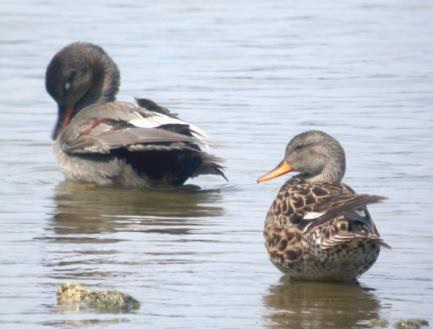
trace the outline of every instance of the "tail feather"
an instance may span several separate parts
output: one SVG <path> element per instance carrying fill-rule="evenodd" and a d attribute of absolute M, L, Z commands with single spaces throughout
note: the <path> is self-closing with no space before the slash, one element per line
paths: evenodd
<path fill-rule="evenodd" d="M 195 172 L 193 176 L 194 177 L 200 175 L 218 175 L 222 177 L 228 182 L 228 178 L 225 176 L 224 171 L 224 166 L 222 165 L 223 161 L 221 158 L 206 153 L 202 153 L 202 161 L 203 161 L 201 165 Z"/>
<path fill-rule="evenodd" d="M 393 248 L 382 239 L 379 236 L 376 240 L 378 241 L 380 245 L 388 249 L 392 249 Z"/>
<path fill-rule="evenodd" d="M 376 241 L 379 245 L 384 247 L 388 249 L 392 248 L 377 235 L 373 234 L 364 235 L 366 234 L 360 234 L 352 232 L 341 232 L 321 241 L 321 246 L 323 249 L 327 249 L 335 247 L 336 245 L 340 245 L 346 243 L 356 240 L 370 240 Z"/>
<path fill-rule="evenodd" d="M 143 98 L 135 98 L 136 101 L 139 106 L 147 109 L 147 110 L 155 112 L 169 116 L 173 118 L 178 118 L 177 114 L 171 112 L 165 107 L 161 106 L 155 102 L 149 99 Z"/>

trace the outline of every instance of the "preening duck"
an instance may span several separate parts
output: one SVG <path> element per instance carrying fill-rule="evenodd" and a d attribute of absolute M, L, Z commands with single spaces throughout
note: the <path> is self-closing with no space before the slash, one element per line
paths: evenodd
<path fill-rule="evenodd" d="M 373 195 L 355 193 L 353 189 L 341 182 L 345 172 L 345 154 L 343 148 L 336 139 L 321 131 L 307 131 L 294 137 L 287 146 L 284 158 L 276 168 L 258 179 L 258 182 L 265 182 L 292 171 L 300 173 L 287 181 L 280 189 L 266 217 L 264 230 L 265 244 L 272 263 L 279 269 L 294 279 L 340 281 L 354 280 L 369 269 L 378 257 L 381 246 L 389 247 L 381 238 L 365 205 L 384 201 L 384 197 Z"/>
<path fill-rule="evenodd" d="M 178 118 L 167 109 L 148 99 L 137 99 L 137 103 L 120 102 L 115 99 L 120 83 L 120 74 L 116 64 L 101 47 L 90 43 L 76 42 L 65 47 L 56 54 L 48 65 L 46 73 L 46 90 L 58 105 L 58 117 L 53 134 L 55 159 L 68 179 L 105 185 L 116 184 L 130 186 L 181 185 L 189 178 L 204 174 L 220 175 L 225 178 L 220 159 L 207 153 L 208 146 L 206 134 L 199 128 Z"/>

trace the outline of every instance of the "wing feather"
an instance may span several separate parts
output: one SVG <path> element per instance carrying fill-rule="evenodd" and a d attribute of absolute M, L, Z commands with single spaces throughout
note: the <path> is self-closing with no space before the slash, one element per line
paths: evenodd
<path fill-rule="evenodd" d="M 196 138 L 191 134 L 182 133 L 182 130 L 176 131 L 160 128 L 153 123 L 147 127 L 137 127 L 133 121 L 140 117 L 141 122 L 145 122 L 146 118 L 138 112 L 131 111 L 131 107 L 121 107 L 123 103 L 111 106 L 105 110 L 112 110 L 112 115 L 108 117 L 98 116 L 90 116 L 93 112 L 87 111 L 85 116 L 78 116 L 62 133 L 60 137 L 63 150 L 67 153 L 74 154 L 97 153 L 106 154 L 115 149 L 124 147 L 132 151 L 142 151 L 149 145 L 159 146 L 163 145 L 165 149 L 189 149 L 194 148 L 198 150 L 204 141 Z"/>
<path fill-rule="evenodd" d="M 304 229 L 305 232 L 308 232 L 319 226 L 344 214 L 349 213 L 355 209 L 362 208 L 369 204 L 383 202 L 386 198 L 381 196 L 364 194 L 354 194 L 352 195 L 344 195 L 334 196 L 326 200 L 326 199 L 320 202 L 314 210 L 317 211 L 325 210 L 325 213 L 312 221 L 310 221 Z M 351 220 L 351 219 L 355 220 L 360 221 L 361 217 L 359 216 L 355 218 L 351 216 L 346 216 L 346 219 Z M 368 217 L 368 225 L 371 221 Z"/>

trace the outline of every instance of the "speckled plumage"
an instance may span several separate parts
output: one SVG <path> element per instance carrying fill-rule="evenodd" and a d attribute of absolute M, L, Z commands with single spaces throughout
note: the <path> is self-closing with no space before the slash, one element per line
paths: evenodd
<path fill-rule="evenodd" d="M 366 207 L 369 204 L 384 201 L 384 197 L 364 194 L 357 194 L 347 185 L 338 181 L 328 181 L 324 178 L 318 179 L 300 174 L 288 180 L 280 189 L 267 214 L 264 230 L 265 244 L 272 263 L 279 269 L 294 279 L 315 280 L 346 281 L 355 279 L 368 270 L 375 262 L 379 254 L 381 246 L 388 246 L 381 238 Z M 267 178 L 259 181 L 270 180 Z M 344 152 L 341 158 L 344 160 Z"/>

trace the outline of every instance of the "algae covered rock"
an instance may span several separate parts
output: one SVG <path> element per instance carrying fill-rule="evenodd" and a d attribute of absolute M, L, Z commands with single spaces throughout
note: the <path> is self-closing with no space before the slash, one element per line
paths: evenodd
<path fill-rule="evenodd" d="M 403 319 L 398 321 L 394 324 L 394 326 L 395 328 L 400 329 L 419 329 L 425 326 L 429 326 L 429 322 L 427 320 L 421 319 Z"/>
<path fill-rule="evenodd" d="M 57 288 L 57 301 L 58 305 L 74 305 L 78 309 L 92 309 L 103 312 L 124 312 L 139 309 L 140 304 L 136 299 L 129 295 L 116 290 L 96 291 L 82 287 L 78 284 L 72 283 L 67 283 Z"/>
<path fill-rule="evenodd" d="M 388 327 L 388 321 L 383 319 L 378 319 L 374 318 L 376 319 L 370 319 L 368 323 L 370 327 L 377 328 L 383 328 Z"/>

